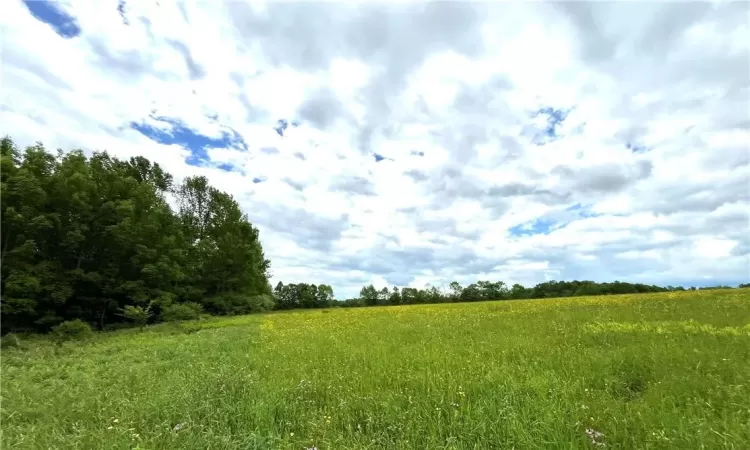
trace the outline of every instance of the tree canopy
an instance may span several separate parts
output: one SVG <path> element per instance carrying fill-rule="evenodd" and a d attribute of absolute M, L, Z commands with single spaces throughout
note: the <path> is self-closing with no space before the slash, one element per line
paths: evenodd
<path fill-rule="evenodd" d="M 216 299 L 229 293 L 247 296 L 272 295 L 267 275 L 271 264 L 265 257 L 259 239 L 259 233 L 231 196 L 210 186 L 205 177 L 190 177 L 173 186 L 173 177 L 142 156 L 123 161 L 101 151 L 87 158 L 82 151 L 50 153 L 40 143 L 20 151 L 7 136 L 0 141 L 1 157 L 2 268 L 1 272 L 2 304 L 0 308 L 4 330 L 17 328 L 44 330 L 62 321 L 78 318 L 103 327 L 109 322 L 122 320 L 116 312 L 128 305 L 145 307 L 150 304 L 156 311 L 174 303 L 193 302 L 205 304 L 210 311 Z M 173 209 L 168 202 L 169 197 L 179 206 Z"/>

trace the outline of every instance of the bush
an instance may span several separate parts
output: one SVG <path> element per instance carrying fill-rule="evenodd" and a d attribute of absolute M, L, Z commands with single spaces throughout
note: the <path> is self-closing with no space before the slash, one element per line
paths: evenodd
<path fill-rule="evenodd" d="M 140 306 L 127 305 L 119 310 L 121 316 L 134 322 L 138 326 L 142 328 L 145 326 L 149 318 L 152 314 L 150 310 L 150 304 L 148 307 L 144 308 Z"/>
<path fill-rule="evenodd" d="M 250 295 L 231 293 L 229 294 L 220 294 L 210 298 L 205 302 L 207 310 L 213 314 L 222 315 L 233 315 L 246 314 L 267 311 L 273 309 L 275 303 L 272 297 L 268 295 Z"/>
<path fill-rule="evenodd" d="M 178 324 L 178 325 L 181 331 L 186 334 L 191 334 L 199 331 L 203 328 L 201 323 L 193 322 L 182 322 Z"/>
<path fill-rule="evenodd" d="M 103 329 L 103 331 L 110 332 L 121 330 L 131 329 L 134 328 L 134 324 L 130 322 L 113 322 L 115 323 L 110 323 L 105 325 Z"/>
<path fill-rule="evenodd" d="M 84 340 L 89 338 L 93 335 L 93 331 L 91 327 L 88 323 L 84 322 L 79 319 L 74 319 L 76 320 L 62 322 L 52 328 L 52 332 L 56 339 L 60 341 L 80 340 Z"/>
<path fill-rule="evenodd" d="M 272 310 L 275 306 L 275 301 L 273 297 L 269 295 L 258 295 L 250 297 L 250 302 L 252 306 L 253 310 L 250 312 L 263 312 Z"/>
<path fill-rule="evenodd" d="M 187 302 L 185 303 L 181 303 L 173 304 L 163 307 L 160 316 L 161 320 L 165 322 L 170 322 L 186 320 L 195 320 L 199 319 L 202 312 L 202 305 L 192 302 Z"/>
<path fill-rule="evenodd" d="M 13 333 L 9 333 L 0 339 L 0 348 L 6 349 L 7 348 L 23 348 L 22 342 L 20 340 L 17 335 Z"/>

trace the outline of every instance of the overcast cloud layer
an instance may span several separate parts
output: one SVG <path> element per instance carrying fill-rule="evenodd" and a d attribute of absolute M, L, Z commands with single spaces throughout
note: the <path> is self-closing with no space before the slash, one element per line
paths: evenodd
<path fill-rule="evenodd" d="M 425 286 L 486 279 L 531 284 L 550 279 L 626 280 L 660 284 L 735 284 L 750 280 L 750 22 L 747 2 L 527 3 L 274 3 L 261 7 L 240 2 L 100 1 L 42 3 L 3 1 L 0 134 L 10 134 L 21 146 L 41 141 L 49 148 L 105 150 L 121 158 L 143 155 L 162 164 L 178 178 L 198 173 L 235 196 L 256 226 L 272 265 L 273 281 L 331 283 L 338 299 L 356 295 L 362 284 Z"/>

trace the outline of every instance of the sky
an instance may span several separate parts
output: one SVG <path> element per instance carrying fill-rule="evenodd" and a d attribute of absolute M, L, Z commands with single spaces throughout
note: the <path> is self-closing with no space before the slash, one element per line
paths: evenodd
<path fill-rule="evenodd" d="M 663 285 L 732 285 L 750 281 L 750 5 L 746 2 L 435 2 L 292 2 L 56 1 L 3 1 L 0 130 L 23 146 L 42 141 L 48 149 L 105 150 L 120 158 L 142 155 L 160 164 L 177 178 L 204 174 L 214 186 L 232 194 L 257 228 L 272 271 L 272 282 L 330 283 L 338 299 L 356 296 L 363 285 L 425 287 L 487 280 L 530 285 L 549 280 L 629 281 Z"/>

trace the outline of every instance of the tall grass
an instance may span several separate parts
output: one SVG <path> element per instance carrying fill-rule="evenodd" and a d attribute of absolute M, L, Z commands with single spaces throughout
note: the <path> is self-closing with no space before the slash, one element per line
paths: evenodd
<path fill-rule="evenodd" d="M 102 334 L 92 342 L 56 344 L 41 340 L 2 350 L 2 448 L 278 449 L 387 449 L 598 448 L 750 448 L 750 289 L 561 299 L 291 312 L 211 320 L 180 327 L 164 326 Z"/>

